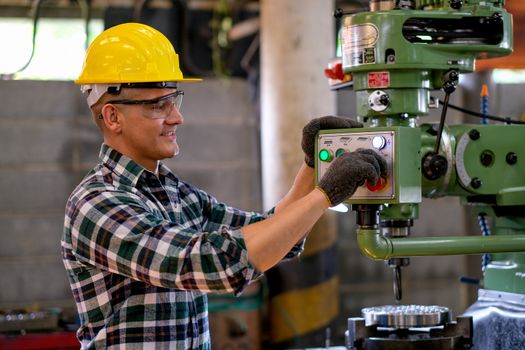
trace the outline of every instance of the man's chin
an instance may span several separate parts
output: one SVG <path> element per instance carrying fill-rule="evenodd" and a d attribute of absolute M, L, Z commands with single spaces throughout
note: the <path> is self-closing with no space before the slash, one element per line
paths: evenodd
<path fill-rule="evenodd" d="M 177 147 L 173 148 L 175 149 L 167 150 L 167 151 L 163 153 L 163 159 L 166 159 L 173 158 L 179 154 L 179 148 Z"/>

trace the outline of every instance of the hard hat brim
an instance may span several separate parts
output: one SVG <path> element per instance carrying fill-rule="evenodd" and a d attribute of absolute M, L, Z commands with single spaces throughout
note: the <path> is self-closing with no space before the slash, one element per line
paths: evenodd
<path fill-rule="evenodd" d="M 99 80 L 87 79 L 83 79 L 79 78 L 79 79 L 74 80 L 74 83 L 79 85 L 90 84 L 123 84 L 123 82 L 121 81 L 109 81 L 106 79 L 98 81 Z M 173 82 L 200 82 L 204 80 L 200 78 L 185 78 L 181 79 L 173 80 Z M 129 83 L 143 83 L 140 81 L 134 81 L 132 82 L 126 82 Z M 153 81 L 143 81 L 146 82 L 155 82 Z M 172 80 L 168 80 L 166 81 L 170 81 Z"/>

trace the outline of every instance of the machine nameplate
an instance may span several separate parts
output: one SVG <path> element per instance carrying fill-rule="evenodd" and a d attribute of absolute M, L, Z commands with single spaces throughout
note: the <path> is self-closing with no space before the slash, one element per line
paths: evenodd
<path fill-rule="evenodd" d="M 343 68 L 351 65 L 370 64 L 376 63 L 375 50 L 375 46 L 378 40 L 379 34 L 377 27 L 373 24 L 361 24 L 357 25 L 344 26 L 341 32 L 342 54 Z"/>

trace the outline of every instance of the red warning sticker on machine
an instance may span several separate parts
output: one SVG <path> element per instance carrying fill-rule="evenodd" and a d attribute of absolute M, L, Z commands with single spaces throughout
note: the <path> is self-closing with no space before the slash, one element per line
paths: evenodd
<path fill-rule="evenodd" d="M 374 72 L 368 73 L 368 88 L 386 88 L 390 86 L 390 75 L 388 71 L 384 72 Z"/>

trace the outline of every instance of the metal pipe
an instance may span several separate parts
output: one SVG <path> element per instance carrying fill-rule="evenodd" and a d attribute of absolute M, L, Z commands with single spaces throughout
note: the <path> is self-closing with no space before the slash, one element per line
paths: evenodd
<path fill-rule="evenodd" d="M 357 229 L 357 237 L 358 245 L 363 254 L 371 258 L 384 260 L 398 257 L 421 256 L 456 255 L 469 254 L 498 253 L 511 252 L 525 252 L 525 235 L 505 235 L 483 236 L 453 236 L 392 238 L 383 236 L 379 229 Z"/>

